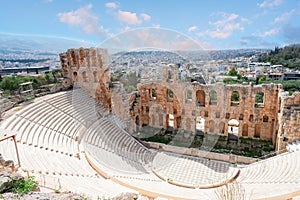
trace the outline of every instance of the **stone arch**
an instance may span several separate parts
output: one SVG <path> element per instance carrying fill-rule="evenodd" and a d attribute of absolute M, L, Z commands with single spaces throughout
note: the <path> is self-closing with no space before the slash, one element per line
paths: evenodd
<path fill-rule="evenodd" d="M 87 73 L 88 72 L 84 71 L 82 73 L 83 82 L 87 82 L 88 80 Z"/>
<path fill-rule="evenodd" d="M 150 106 L 149 110 L 149 114 L 150 120 L 149 118 L 150 126 L 152 126 L 162 128 L 163 124 L 162 122 L 161 124 L 161 120 L 163 123 L 163 117 L 160 117 L 164 115 L 164 111 L 163 107 L 159 104 L 155 104 L 152 106 Z"/>
<path fill-rule="evenodd" d="M 265 115 L 263 117 L 263 122 L 268 122 L 269 121 L 269 117 Z"/>
<path fill-rule="evenodd" d="M 217 105 L 217 99 L 218 101 L 217 96 L 217 92 L 215 90 L 211 90 L 209 94 L 210 96 L 210 100 L 209 104 L 212 105 Z"/>
<path fill-rule="evenodd" d="M 239 106 L 240 104 L 240 93 L 237 91 L 233 91 L 231 94 L 231 100 L 230 98 L 231 102 L 231 106 Z"/>
<path fill-rule="evenodd" d="M 140 126 L 140 122 L 138 114 L 135 119 L 136 131 L 139 131 Z"/>
<path fill-rule="evenodd" d="M 74 81 L 78 81 L 78 75 L 76 71 L 74 71 L 73 74 L 73 79 Z"/>
<path fill-rule="evenodd" d="M 156 91 L 153 87 L 151 90 L 151 97 L 154 99 L 156 99 Z"/>
<path fill-rule="evenodd" d="M 243 124 L 242 132 L 242 136 L 247 137 L 248 135 L 248 124 L 246 123 Z"/>
<path fill-rule="evenodd" d="M 221 121 L 219 124 L 219 132 L 222 134 L 226 133 L 225 132 L 225 123 Z"/>
<path fill-rule="evenodd" d="M 192 123 L 190 118 L 186 118 L 185 122 L 186 126 L 184 127 L 188 130 L 191 130 L 191 123 Z"/>
<path fill-rule="evenodd" d="M 212 120 L 210 120 L 209 123 L 209 131 L 210 133 L 214 133 L 215 126 L 214 128 L 215 125 L 215 122 Z"/>
<path fill-rule="evenodd" d="M 205 119 L 203 117 L 199 116 L 197 116 L 196 119 L 196 134 L 199 135 L 204 136 L 205 126 Z"/>
<path fill-rule="evenodd" d="M 166 116 L 167 122 L 166 121 L 167 126 L 167 130 L 169 131 L 173 131 L 175 126 L 175 118 L 173 114 L 167 114 L 167 118 Z"/>
<path fill-rule="evenodd" d="M 98 74 L 96 70 L 95 72 L 94 70 L 93 75 L 94 82 L 98 82 Z"/>
<path fill-rule="evenodd" d="M 205 106 L 205 94 L 204 90 L 197 90 L 196 93 L 196 105 L 199 106 Z"/>
<path fill-rule="evenodd" d="M 255 107 L 264 107 L 265 95 L 263 92 L 258 92 L 257 94 L 256 92 L 255 101 Z"/>
<path fill-rule="evenodd" d="M 192 90 L 188 89 L 186 91 L 186 100 L 188 101 L 192 101 Z"/>
<path fill-rule="evenodd" d="M 261 125 L 259 124 L 255 124 L 255 128 L 254 137 L 260 138 Z"/>
<path fill-rule="evenodd" d="M 237 140 L 238 140 L 239 132 L 239 121 L 236 119 L 232 119 L 228 121 L 228 139 Z"/>

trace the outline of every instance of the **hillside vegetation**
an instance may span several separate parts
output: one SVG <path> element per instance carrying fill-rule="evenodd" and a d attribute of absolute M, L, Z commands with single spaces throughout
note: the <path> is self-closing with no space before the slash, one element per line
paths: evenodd
<path fill-rule="evenodd" d="M 275 49 L 271 51 L 268 55 L 262 56 L 260 59 L 261 62 L 269 62 L 274 65 L 280 64 L 284 66 L 282 67 L 285 67 L 293 69 L 300 70 L 300 44 L 294 44 L 292 45 L 286 46 L 282 48 L 275 47 Z"/>

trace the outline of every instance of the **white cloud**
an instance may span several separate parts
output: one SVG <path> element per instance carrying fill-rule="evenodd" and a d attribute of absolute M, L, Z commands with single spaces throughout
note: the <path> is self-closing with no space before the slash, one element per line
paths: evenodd
<path fill-rule="evenodd" d="M 124 22 L 128 24 L 135 25 L 143 23 L 139 20 L 136 13 L 129 12 L 127 11 L 123 11 L 119 10 L 117 14 L 117 16 L 118 20 Z"/>
<path fill-rule="evenodd" d="M 283 14 L 279 16 L 274 19 L 273 24 L 286 21 L 294 14 L 295 10 L 296 9 L 292 9 L 291 11 L 284 13 Z"/>
<path fill-rule="evenodd" d="M 119 5 L 117 3 L 113 2 L 109 2 L 105 4 L 106 7 L 111 9 L 115 9 L 119 7 Z"/>
<path fill-rule="evenodd" d="M 151 16 L 147 14 L 143 13 L 139 15 L 143 18 L 144 21 L 149 21 L 151 18 Z"/>
<path fill-rule="evenodd" d="M 277 28 L 273 29 L 272 29 L 261 34 L 260 37 L 269 37 L 267 36 L 275 35 L 279 33 L 279 29 Z"/>
<path fill-rule="evenodd" d="M 127 26 L 122 29 L 120 29 L 120 33 L 126 32 L 131 30 L 132 29 L 128 26 Z"/>
<path fill-rule="evenodd" d="M 199 28 L 196 26 L 192 26 L 188 28 L 188 32 L 192 32 L 197 30 Z"/>
<path fill-rule="evenodd" d="M 281 3 L 282 5 L 283 0 L 266 0 L 261 3 L 257 5 L 261 8 L 269 8 L 279 6 Z"/>
<path fill-rule="evenodd" d="M 199 37 L 208 36 L 213 37 L 211 38 L 225 39 L 231 36 L 234 31 L 243 31 L 244 29 L 244 24 L 249 22 L 249 20 L 245 18 L 241 17 L 240 18 L 237 14 L 231 13 L 232 14 L 224 13 L 220 13 L 217 15 L 221 15 L 221 19 L 213 22 L 209 22 L 210 25 L 214 27 L 213 29 L 209 29 L 201 32 L 197 34 Z"/>
<path fill-rule="evenodd" d="M 152 27 L 155 28 L 160 28 L 160 24 L 152 24 Z"/>
<path fill-rule="evenodd" d="M 47 2 L 45 3 L 50 3 L 54 1 L 52 0 L 44 0 Z"/>
<path fill-rule="evenodd" d="M 74 26 L 82 28 L 83 31 L 88 34 L 99 33 L 103 33 L 107 32 L 99 23 L 99 19 L 96 15 L 92 14 L 90 10 L 91 10 L 92 6 L 90 3 L 89 5 L 80 8 L 74 11 L 59 13 L 57 15 L 59 18 L 60 22 L 62 22 L 71 25 L 69 26 Z"/>

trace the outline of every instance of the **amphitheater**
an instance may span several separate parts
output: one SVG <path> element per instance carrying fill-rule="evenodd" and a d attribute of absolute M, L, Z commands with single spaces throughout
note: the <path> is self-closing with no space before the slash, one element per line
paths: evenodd
<path fill-rule="evenodd" d="M 0 124 L 0 138 L 4 138 L 16 133 L 17 146 L 20 159 L 19 164 L 13 140 L 5 140 L 0 143 L 0 151 L 5 158 L 13 159 L 20 171 L 36 177 L 42 187 L 71 191 L 82 194 L 92 199 L 103 198 L 113 198 L 119 194 L 129 192 L 144 195 L 151 198 L 180 199 L 222 199 L 219 194 L 231 188 L 238 197 L 234 199 L 290 199 L 300 197 L 300 152 L 297 148 L 279 155 L 247 165 L 238 165 L 200 157 L 196 157 L 150 149 L 141 143 L 123 128 L 118 117 L 111 113 L 103 102 L 107 100 L 107 96 L 96 97 L 90 94 L 85 85 L 75 84 L 73 89 L 38 98 L 28 105 L 24 106 L 11 116 Z"/>

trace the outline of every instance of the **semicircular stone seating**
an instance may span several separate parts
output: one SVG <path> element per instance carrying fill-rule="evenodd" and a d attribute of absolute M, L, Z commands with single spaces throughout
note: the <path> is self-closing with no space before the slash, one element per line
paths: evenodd
<path fill-rule="evenodd" d="M 110 114 L 104 107 L 99 104 L 82 89 L 76 89 L 72 91 L 62 92 L 42 97 L 22 109 L 6 120 L 1 123 L 0 128 L 17 132 L 17 139 L 21 162 L 21 169 L 39 176 L 59 178 L 62 183 L 71 190 L 75 191 L 99 194 L 103 194 L 103 189 L 113 193 L 133 191 L 117 184 L 121 182 L 130 188 L 151 192 L 155 189 L 155 195 L 159 195 L 184 198 L 189 197 L 193 198 L 214 193 L 213 190 L 204 190 L 204 188 L 218 187 L 235 179 L 240 184 L 260 192 L 256 192 L 257 197 L 266 197 L 262 195 L 267 189 L 265 185 L 282 187 L 287 184 L 295 191 L 300 190 L 300 159 L 300 151 L 284 154 L 252 164 L 240 169 L 226 163 L 206 159 L 168 153 L 157 152 L 147 148 L 123 129 L 123 125 L 117 117 Z M 0 143 L 0 152 L 6 157 L 16 161 L 15 151 L 11 140 L 7 140 Z M 102 179 L 94 169 L 106 175 L 109 179 Z M 271 194 L 276 195 L 280 190 L 276 191 Z M 79 187 L 80 182 L 85 184 Z M 103 188 L 97 190 L 97 186 Z M 117 183 L 112 182 L 118 179 Z M 198 188 L 197 190 L 191 188 Z"/>

